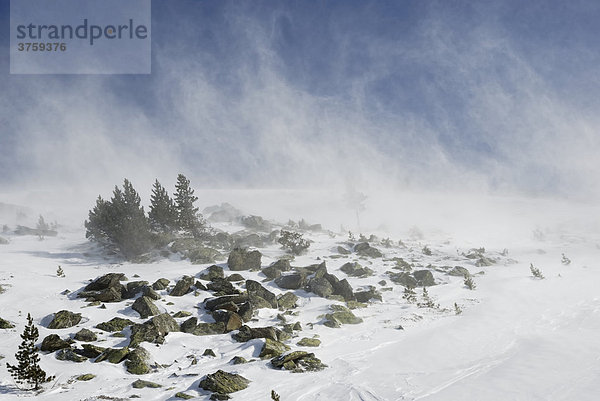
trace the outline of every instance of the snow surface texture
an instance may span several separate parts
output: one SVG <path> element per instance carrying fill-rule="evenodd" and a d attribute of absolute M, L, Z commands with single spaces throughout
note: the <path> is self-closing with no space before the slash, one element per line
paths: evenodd
<path fill-rule="evenodd" d="M 384 253 L 384 258 L 360 258 L 354 253 L 340 258 L 335 249 L 349 239 L 347 233 L 307 232 L 304 236 L 313 241 L 308 253 L 295 258 L 292 266 L 304 266 L 325 260 L 329 272 L 349 280 L 356 291 L 373 284 L 382 293 L 383 301 L 372 300 L 367 308 L 352 311 L 365 322 L 334 329 L 323 326 L 322 316 L 333 302 L 302 290 L 294 291 L 300 298 L 297 316 L 288 316 L 288 322 L 299 321 L 304 329 L 287 343 L 294 349 L 312 352 L 329 367 L 319 373 L 292 373 L 276 370 L 257 357 L 263 342 L 259 339 L 243 343 L 232 342 L 230 334 L 199 336 L 171 332 L 162 346 L 143 343 L 156 362 L 165 366 L 144 376 L 129 375 L 122 364 L 58 361 L 53 353 L 42 355 L 41 366 L 56 377 L 37 398 L 48 400 L 94 400 L 108 397 L 126 399 L 136 395 L 145 400 L 173 400 L 177 391 L 208 400 L 210 394 L 198 388 L 199 380 L 219 369 L 240 374 L 252 381 L 247 389 L 231 394 L 234 400 L 269 400 L 272 388 L 284 400 L 596 400 L 600 390 L 600 295 L 599 242 L 594 230 L 580 231 L 587 218 L 567 224 L 557 217 L 565 210 L 561 206 L 513 201 L 508 209 L 518 216 L 512 221 L 501 214 L 478 221 L 489 235 L 478 243 L 471 222 L 460 228 L 458 215 L 446 215 L 447 231 L 405 227 L 402 235 L 394 236 L 373 230 L 381 239 L 388 236 L 395 241 L 393 248 L 372 243 Z M 130 308 L 132 300 L 106 304 L 106 309 L 87 307 L 85 300 L 61 294 L 65 289 L 76 291 L 98 276 L 111 272 L 122 272 L 131 280 L 146 280 L 151 283 L 164 276 L 173 282 L 185 275 L 196 276 L 207 267 L 174 257 L 150 264 L 121 263 L 102 257 L 84 238 L 83 229 L 62 229 L 57 237 L 41 240 L 32 236 L 4 235 L 10 242 L 0 246 L 0 283 L 5 291 L 0 296 L 0 316 L 17 326 L 0 332 L 0 399 L 12 400 L 33 395 L 17 389 L 4 364 L 13 362 L 28 311 L 40 329 L 40 340 L 53 332 L 65 339 L 85 327 L 99 333 L 99 346 L 123 347 L 128 339 L 113 337 L 93 327 L 118 315 L 139 322 L 146 321 Z M 439 309 L 421 308 L 402 299 L 404 287 L 392 283 L 386 271 L 394 271 L 393 256 L 433 271 L 437 285 L 427 288 Z M 175 312 L 185 310 L 208 322 L 209 318 L 199 304 L 212 293 L 200 291 L 199 296 L 171 297 L 160 291 L 164 301 L 155 302 L 162 311 Z M 83 314 L 83 321 L 75 327 L 53 331 L 46 328 L 52 313 L 65 309 Z M 356 260 L 376 273 L 368 278 L 349 277 L 338 269 L 345 263 Z M 463 266 L 471 272 L 477 288 L 472 291 L 463 286 L 463 277 L 446 275 L 441 266 Z M 478 267 L 462 254 L 479 247 L 486 247 L 485 255 L 497 261 L 493 265 Z M 276 309 L 260 309 L 257 321 L 249 324 L 258 327 L 278 324 Z M 271 245 L 263 251 L 263 268 L 286 253 L 277 245 Z M 317 336 L 323 342 L 316 349 L 296 346 L 299 338 Z M 521 214 L 530 215 L 536 211 L 549 219 L 544 229 L 531 220 L 520 219 Z M 131 384 L 139 378 L 162 384 L 161 388 L 134 389 Z M 238 366 L 228 363 L 236 355 L 257 361 Z M 530 263 L 541 269 L 546 279 L 534 279 L 529 269 Z M 233 233 L 243 227 L 232 224 L 215 224 L 219 228 Z M 263 281 L 263 273 L 243 271 L 245 278 Z M 89 381 L 77 381 L 73 378 L 90 372 L 97 376 Z M 272 281 L 262 285 L 277 294 L 284 293 Z M 206 348 L 214 349 L 217 357 L 201 356 Z M 509 201 L 503 199 L 490 209 L 498 211 Z M 563 253 L 573 261 L 568 266 L 560 262 Z M 67 277 L 55 275 L 59 264 Z M 463 312 L 456 316 L 453 303 L 457 303 Z M 422 254 L 423 246 L 430 247 L 432 255 Z M 275 213 L 265 218 L 283 218 Z"/>

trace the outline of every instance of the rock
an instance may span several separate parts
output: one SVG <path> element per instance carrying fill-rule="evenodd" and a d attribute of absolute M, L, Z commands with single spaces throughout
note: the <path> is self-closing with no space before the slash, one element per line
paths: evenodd
<path fill-rule="evenodd" d="M 382 254 L 379 250 L 375 248 L 370 246 L 370 244 L 366 242 L 361 242 L 363 243 L 359 243 L 354 246 L 354 251 L 358 253 L 361 256 L 369 257 L 374 258 L 382 257 L 383 255 Z"/>
<path fill-rule="evenodd" d="M 235 357 L 231 359 L 230 363 L 234 365 L 243 364 L 248 363 L 248 359 L 247 361 L 244 357 L 239 356 L 235 356 Z"/>
<path fill-rule="evenodd" d="M 135 281 L 127 283 L 126 288 L 126 294 L 124 294 L 123 298 L 129 299 L 134 297 L 140 292 L 141 292 L 143 288 L 149 284 L 148 281 Z"/>
<path fill-rule="evenodd" d="M 96 341 L 97 339 L 97 335 L 89 329 L 84 328 L 75 334 L 74 339 L 80 341 L 87 342 Z"/>
<path fill-rule="evenodd" d="M 99 329 L 108 332 L 118 332 L 122 331 L 126 327 L 131 325 L 135 323 L 129 319 L 119 318 L 121 317 L 116 317 L 106 322 L 103 322 L 95 326 Z"/>
<path fill-rule="evenodd" d="M 128 355 L 130 351 L 128 347 L 122 348 L 107 348 L 102 354 L 98 356 L 94 362 L 98 362 L 107 361 L 114 364 L 117 364 L 123 361 Z"/>
<path fill-rule="evenodd" d="M 435 280 L 431 271 L 427 270 L 418 270 L 413 272 L 413 275 L 416 280 L 419 287 L 431 286 L 435 285 Z"/>
<path fill-rule="evenodd" d="M 234 271 L 249 270 L 260 270 L 262 254 L 258 250 L 250 251 L 244 249 L 238 248 L 234 248 L 229 255 L 227 264 L 230 270 Z"/>
<path fill-rule="evenodd" d="M 332 285 L 326 278 L 322 277 L 323 278 L 313 278 L 309 281 L 308 286 L 310 291 L 321 297 L 325 298 L 333 294 L 334 290 Z"/>
<path fill-rule="evenodd" d="M 226 280 L 232 282 L 240 282 L 245 280 L 245 279 L 242 275 L 238 273 L 234 273 L 227 277 Z"/>
<path fill-rule="evenodd" d="M 186 333 L 192 333 L 196 327 L 197 325 L 198 319 L 195 317 L 191 317 L 182 323 L 180 327 L 180 331 Z"/>
<path fill-rule="evenodd" d="M 195 281 L 194 287 L 198 290 L 207 291 L 207 289 L 205 285 L 203 284 L 198 280 Z"/>
<path fill-rule="evenodd" d="M 238 220 L 242 216 L 242 212 L 234 207 L 228 203 L 223 203 L 220 205 L 216 205 L 205 208 L 202 212 L 204 216 L 209 215 L 208 220 L 215 222 L 233 222 Z"/>
<path fill-rule="evenodd" d="M 149 381 L 138 379 L 132 383 L 132 387 L 137 389 L 146 388 L 158 388 L 162 387 L 162 385 Z"/>
<path fill-rule="evenodd" d="M 168 286 L 170 282 L 168 279 L 164 278 L 160 278 L 152 284 L 152 289 L 157 290 L 165 290 Z"/>
<path fill-rule="evenodd" d="M 16 327 L 11 323 L 8 321 L 1 318 L 0 319 L 0 329 L 8 329 Z"/>
<path fill-rule="evenodd" d="M 288 259 L 280 259 L 269 266 L 262 269 L 262 273 L 269 279 L 274 279 L 280 276 L 282 272 L 285 272 L 291 270 L 290 263 Z"/>
<path fill-rule="evenodd" d="M 278 341 L 270 339 L 271 338 L 266 338 L 263 346 L 260 352 L 259 357 L 264 359 L 267 358 L 273 358 L 282 354 L 290 350 L 290 347 Z"/>
<path fill-rule="evenodd" d="M 249 216 L 245 216 L 241 218 L 241 222 L 246 228 L 257 231 L 270 232 L 272 229 L 272 225 L 267 221 L 260 216 L 251 215 Z"/>
<path fill-rule="evenodd" d="M 475 266 L 480 267 L 491 266 L 497 262 L 493 259 L 482 255 L 475 263 Z"/>
<path fill-rule="evenodd" d="M 2 237 L 0 237 L 0 245 L 5 245 L 9 243 L 10 242 L 6 239 Z"/>
<path fill-rule="evenodd" d="M 134 324 L 131 329 L 130 344 L 131 348 L 139 344 L 144 341 L 160 344 L 164 343 L 164 337 L 170 332 L 176 332 L 180 330 L 176 321 L 167 312 L 154 317 L 142 324 Z"/>
<path fill-rule="evenodd" d="M 355 298 L 352 287 L 347 280 L 348 279 L 344 279 L 339 281 L 334 284 L 332 283 L 334 290 L 334 294 L 342 296 L 345 301 L 350 301 L 355 300 Z"/>
<path fill-rule="evenodd" d="M 451 276 L 460 276 L 458 277 L 470 276 L 470 274 L 469 270 L 463 267 L 459 266 L 456 266 L 446 273 Z"/>
<path fill-rule="evenodd" d="M 252 318 L 254 313 L 254 309 L 251 303 L 249 302 L 244 302 L 246 303 L 239 304 L 239 309 L 237 313 L 241 317 L 244 322 L 249 322 Z"/>
<path fill-rule="evenodd" d="M 393 283 L 401 285 L 405 287 L 411 288 L 415 288 L 418 284 L 416 279 L 408 273 L 406 272 L 402 272 L 398 273 L 388 272 L 390 279 Z"/>
<path fill-rule="evenodd" d="M 95 358 L 102 354 L 106 349 L 106 348 L 96 346 L 92 344 L 82 344 L 82 349 L 75 349 L 74 351 L 78 354 L 86 357 L 87 358 Z"/>
<path fill-rule="evenodd" d="M 147 350 L 140 346 L 137 347 L 127 355 L 127 360 L 125 361 L 125 365 L 129 373 L 140 375 L 149 373 L 151 371 L 150 367 L 151 355 Z"/>
<path fill-rule="evenodd" d="M 123 290 L 122 292 L 123 286 L 117 287 L 111 287 L 93 294 L 85 293 L 79 293 L 77 297 L 83 297 L 83 294 L 89 300 L 103 302 L 108 303 L 115 302 L 119 302 L 122 300 Z"/>
<path fill-rule="evenodd" d="M 147 297 L 153 300 L 157 300 L 161 299 L 161 296 L 152 288 L 148 286 L 144 286 L 142 289 L 142 292 L 143 296 Z"/>
<path fill-rule="evenodd" d="M 52 334 L 45 337 L 42 342 L 40 349 L 45 352 L 53 352 L 61 349 L 70 348 L 71 344 L 70 342 L 63 340 L 56 334 Z"/>
<path fill-rule="evenodd" d="M 160 314 L 160 311 L 157 306 L 153 303 L 151 299 L 145 296 L 141 296 L 132 304 L 132 309 L 139 313 L 141 318 L 146 318 Z"/>
<path fill-rule="evenodd" d="M 222 267 L 216 265 L 212 265 L 207 268 L 207 272 L 202 274 L 201 273 L 200 278 L 205 280 L 212 281 L 216 279 L 222 279 L 226 276 L 224 276 L 224 271 Z"/>
<path fill-rule="evenodd" d="M 374 287 L 370 286 L 369 290 L 359 291 L 358 291 L 354 293 L 355 295 L 356 301 L 360 302 L 365 303 L 372 299 L 376 299 L 380 301 L 383 301 L 381 293 Z"/>
<path fill-rule="evenodd" d="M 213 311 L 219 309 L 221 309 L 221 305 L 231 303 L 238 305 L 248 301 L 248 296 L 245 294 L 239 294 L 237 295 L 230 295 L 222 296 L 214 298 L 207 299 L 205 302 L 205 308 L 209 311 Z"/>
<path fill-rule="evenodd" d="M 277 368 L 283 368 L 294 372 L 317 371 L 322 370 L 328 366 L 324 364 L 312 353 L 308 353 L 304 351 L 294 351 L 288 354 L 279 356 L 271 360 L 271 365 Z"/>
<path fill-rule="evenodd" d="M 235 288 L 231 282 L 220 278 L 221 279 L 216 279 L 211 282 L 206 286 L 208 290 L 214 291 L 218 294 L 223 295 L 233 295 L 238 294 L 241 292 Z"/>
<path fill-rule="evenodd" d="M 183 278 L 178 281 L 173 289 L 170 293 L 169 295 L 174 296 L 182 296 L 192 291 L 191 288 L 193 286 L 194 282 L 195 281 L 193 277 L 189 276 L 183 276 Z"/>
<path fill-rule="evenodd" d="M 296 307 L 296 303 L 298 300 L 298 298 L 294 293 L 290 292 L 286 292 L 278 297 L 278 302 L 279 308 L 284 310 L 289 309 L 295 308 Z"/>
<path fill-rule="evenodd" d="M 69 348 L 59 349 L 55 356 L 57 360 L 67 361 L 78 362 L 83 362 L 87 360 L 87 358 L 83 356 L 79 355 Z"/>
<path fill-rule="evenodd" d="M 351 253 L 350 251 L 345 248 L 341 246 L 338 246 L 337 248 L 337 252 L 342 255 L 347 255 Z"/>
<path fill-rule="evenodd" d="M 222 322 L 225 326 L 225 332 L 228 332 L 240 329 L 243 324 L 242 318 L 235 312 L 229 311 L 218 310 L 213 313 L 213 318 L 218 322 Z"/>
<path fill-rule="evenodd" d="M 240 328 L 238 332 L 233 335 L 233 339 L 239 342 L 246 342 L 252 339 L 261 338 L 268 338 L 275 341 L 280 341 L 280 336 L 281 330 L 271 327 L 251 328 L 245 325 Z"/>
<path fill-rule="evenodd" d="M 309 338 L 305 337 L 298 341 L 297 344 L 298 346 L 311 347 L 316 347 L 320 346 L 321 342 L 319 339 L 313 338 Z"/>
<path fill-rule="evenodd" d="M 76 377 L 75 379 L 78 381 L 87 381 L 91 380 L 96 377 L 96 375 L 87 373 L 89 374 L 84 374 Z"/>
<path fill-rule="evenodd" d="M 207 356 L 216 357 L 216 355 L 212 349 L 208 348 L 209 349 L 205 349 L 204 353 L 203 351 L 203 356 Z"/>
<path fill-rule="evenodd" d="M 258 302 L 254 302 L 257 296 L 263 299 L 269 304 L 271 308 L 278 308 L 278 303 L 276 295 L 263 287 L 261 284 L 253 280 L 246 280 L 246 290 L 247 290 L 250 302 L 254 304 L 258 304 Z M 255 308 L 259 308 L 255 305 Z"/>
<path fill-rule="evenodd" d="M 306 276 L 302 274 L 298 273 L 291 273 L 293 274 L 283 275 L 275 279 L 275 284 L 284 289 L 299 289 L 303 287 L 305 283 Z"/>
<path fill-rule="evenodd" d="M 193 264 L 200 264 L 215 263 L 216 259 L 221 259 L 222 255 L 215 249 L 209 247 L 203 246 L 197 246 L 197 247 L 187 252 L 186 257 L 190 259 Z"/>
<path fill-rule="evenodd" d="M 96 279 L 85 287 L 83 291 L 100 291 L 112 287 L 120 287 L 120 281 L 126 281 L 127 279 L 123 273 L 109 273 Z"/>
<path fill-rule="evenodd" d="M 324 324 L 328 327 L 338 327 L 342 324 L 358 324 L 364 322 L 361 318 L 356 316 L 347 308 L 343 306 L 339 305 L 331 305 L 331 308 L 334 312 L 325 315 L 326 321 Z"/>
<path fill-rule="evenodd" d="M 373 271 L 370 269 L 362 266 L 356 262 L 349 262 L 341 266 L 340 270 L 350 276 L 355 277 L 359 277 L 364 278 L 373 275 Z"/>
<path fill-rule="evenodd" d="M 228 373 L 221 370 L 219 370 L 212 374 L 208 374 L 205 378 L 200 381 L 199 387 L 207 391 L 210 391 L 214 393 L 227 394 L 239 391 L 247 388 L 250 381 L 247 379 L 237 374 Z"/>
<path fill-rule="evenodd" d="M 66 310 L 62 310 L 54 314 L 53 320 L 49 323 L 48 328 L 51 329 L 60 329 L 72 327 L 80 323 L 81 319 L 81 313 L 74 313 Z"/>
<path fill-rule="evenodd" d="M 225 324 L 221 322 L 214 323 L 200 323 L 196 326 L 192 332 L 192 334 L 199 336 L 206 335 L 212 335 L 223 334 L 226 329 Z"/>
<path fill-rule="evenodd" d="M 193 316 L 191 315 L 193 314 L 187 311 L 179 311 L 172 316 L 175 318 L 180 318 Z"/>
<path fill-rule="evenodd" d="M 177 398 L 184 399 L 186 400 L 194 398 L 194 396 L 186 394 L 187 393 L 181 392 L 177 392 L 174 397 Z"/>

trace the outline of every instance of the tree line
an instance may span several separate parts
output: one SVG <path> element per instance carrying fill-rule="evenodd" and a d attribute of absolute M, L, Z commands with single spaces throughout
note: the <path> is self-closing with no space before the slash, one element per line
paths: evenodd
<path fill-rule="evenodd" d="M 88 218 L 85 222 L 86 238 L 111 248 L 116 252 L 128 259 L 138 256 L 152 249 L 164 241 L 165 236 L 170 237 L 179 234 L 197 236 L 204 230 L 204 224 L 202 217 L 193 203 L 199 199 L 195 196 L 189 180 L 182 174 L 178 174 L 174 198 L 170 197 L 167 190 L 156 179 L 152 189 L 151 200 L 148 216 L 144 211 L 139 194 L 128 179 L 124 179 L 123 188 L 115 186 L 111 200 L 106 200 L 99 196 L 93 209 L 89 211 Z"/>

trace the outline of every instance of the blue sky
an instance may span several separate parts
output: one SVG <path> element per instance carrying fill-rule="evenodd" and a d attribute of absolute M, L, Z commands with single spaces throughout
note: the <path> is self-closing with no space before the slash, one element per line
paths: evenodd
<path fill-rule="evenodd" d="M 205 184 L 261 187 L 323 185 L 351 181 L 358 185 L 378 184 L 443 189 L 462 189 L 584 196 L 598 193 L 598 114 L 600 87 L 600 3 L 592 1 L 213 1 L 170 0 L 152 2 L 152 75 L 97 76 L 21 76 L 8 74 L 8 0 L 0 0 L 1 31 L 0 85 L 0 185 L 45 181 L 119 183 L 124 176 L 146 180 L 183 171 Z"/>

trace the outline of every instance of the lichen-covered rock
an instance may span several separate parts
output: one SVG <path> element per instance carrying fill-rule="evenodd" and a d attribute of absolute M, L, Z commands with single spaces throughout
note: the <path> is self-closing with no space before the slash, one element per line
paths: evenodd
<path fill-rule="evenodd" d="M 0 329 L 8 329 L 16 327 L 11 323 L 8 321 L 1 318 L 0 319 Z"/>
<path fill-rule="evenodd" d="M 332 283 L 334 290 L 334 294 L 342 297 L 346 301 L 351 301 L 355 300 L 355 297 L 352 286 L 350 284 L 347 279 L 343 279 L 336 282 Z M 325 278 L 329 278 L 326 275 Z"/>
<path fill-rule="evenodd" d="M 266 338 L 263 346 L 260 352 L 259 357 L 264 359 L 269 358 L 273 358 L 282 354 L 290 350 L 290 347 L 283 343 L 269 338 Z"/>
<path fill-rule="evenodd" d="M 212 349 L 208 348 L 203 352 L 203 356 L 207 356 L 216 357 L 216 355 L 214 351 Z"/>
<path fill-rule="evenodd" d="M 132 309 L 139 313 L 141 318 L 146 318 L 160 314 L 160 311 L 157 306 L 153 303 L 151 299 L 145 296 L 141 296 L 132 304 Z"/>
<path fill-rule="evenodd" d="M 256 281 L 252 280 L 246 280 L 246 289 L 248 293 L 249 299 L 255 306 L 258 310 L 256 298 L 259 297 L 266 301 L 270 306 L 270 308 L 278 308 L 278 303 L 276 295 L 262 286 L 261 284 Z"/>
<path fill-rule="evenodd" d="M 94 362 L 98 362 L 107 361 L 114 364 L 117 364 L 123 361 L 128 355 L 130 351 L 128 347 L 122 348 L 109 348 L 105 350 L 102 354 L 98 356 Z"/>
<path fill-rule="evenodd" d="M 355 277 L 359 277 L 364 278 L 373 275 L 373 271 L 366 267 L 361 266 L 358 262 L 349 262 L 341 266 L 340 270 L 350 276 Z"/>
<path fill-rule="evenodd" d="M 149 381 L 138 379 L 132 383 L 132 387 L 137 389 L 146 388 L 158 388 L 162 387 L 162 385 Z"/>
<path fill-rule="evenodd" d="M 283 275 L 275 279 L 275 284 L 281 288 L 286 289 L 300 289 L 305 285 L 306 275 L 299 273 L 291 273 L 293 274 Z"/>
<path fill-rule="evenodd" d="M 237 294 L 235 295 L 227 295 L 209 299 L 205 301 L 205 308 L 209 311 L 213 311 L 219 309 L 221 309 L 221 305 L 231 303 L 238 305 L 247 302 L 248 298 L 247 294 Z"/>
<path fill-rule="evenodd" d="M 40 349 L 45 352 L 53 352 L 61 349 L 70 348 L 71 343 L 62 339 L 56 334 L 52 334 L 45 337 L 42 342 Z"/>
<path fill-rule="evenodd" d="M 235 288 L 231 282 L 225 279 L 221 278 L 217 278 L 210 282 L 206 287 L 209 291 L 214 291 L 216 295 L 233 295 L 241 293 L 237 288 Z"/>
<path fill-rule="evenodd" d="M 144 341 L 161 344 L 164 342 L 164 337 L 170 332 L 176 332 L 180 330 L 179 326 L 173 317 L 166 313 L 164 313 L 154 317 L 142 324 L 136 324 L 131 327 L 130 347 L 135 347 Z"/>
<path fill-rule="evenodd" d="M 206 272 L 200 275 L 200 278 L 206 280 L 211 281 L 217 279 L 222 279 L 225 277 L 223 268 L 220 266 L 214 265 L 212 265 L 207 268 Z"/>
<path fill-rule="evenodd" d="M 418 285 L 417 281 L 413 276 L 406 272 L 395 273 L 393 272 L 388 272 L 391 281 L 399 285 L 410 288 L 414 288 Z"/>
<path fill-rule="evenodd" d="M 157 280 L 152 284 L 152 289 L 157 290 L 165 290 L 168 286 L 170 282 L 168 279 L 164 278 L 161 278 Z"/>
<path fill-rule="evenodd" d="M 262 273 L 269 279 L 271 280 L 281 276 L 281 273 L 288 271 L 291 269 L 290 263 L 288 259 L 280 259 L 269 266 L 262 269 Z"/>
<path fill-rule="evenodd" d="M 83 362 L 87 360 L 87 358 L 83 356 L 79 355 L 69 348 L 65 348 L 57 351 L 56 356 L 55 354 L 56 359 L 64 361 L 81 362 Z"/>
<path fill-rule="evenodd" d="M 338 327 L 342 324 L 358 324 L 363 322 L 362 318 L 356 316 L 347 308 L 343 306 L 339 305 L 331 305 L 330 307 L 334 312 L 325 315 L 326 320 L 324 324 L 328 327 L 332 327 L 333 328 Z"/>
<path fill-rule="evenodd" d="M 354 294 L 356 299 L 356 301 L 363 303 L 369 302 L 372 299 L 376 299 L 380 301 L 382 301 L 382 296 L 380 292 L 374 287 L 370 286 L 368 290 L 358 291 L 357 290 Z"/>
<path fill-rule="evenodd" d="M 140 375 L 149 373 L 151 370 L 150 366 L 151 360 L 151 355 L 147 350 L 140 346 L 137 347 L 127 355 L 127 360 L 125 361 L 125 365 L 129 373 Z"/>
<path fill-rule="evenodd" d="M 149 284 L 148 281 L 134 281 L 132 282 L 128 282 L 126 286 L 126 293 L 122 297 L 127 299 L 132 298 L 140 292 Z"/>
<path fill-rule="evenodd" d="M 148 286 L 144 286 L 142 289 L 142 292 L 143 296 L 147 297 L 153 300 L 157 300 L 161 299 L 161 296 L 152 288 Z"/>
<path fill-rule="evenodd" d="M 198 320 L 196 317 L 190 317 L 190 318 L 183 322 L 180 326 L 180 331 L 186 333 L 192 333 L 196 327 Z"/>
<path fill-rule="evenodd" d="M 310 280 L 308 284 L 310 291 L 321 297 L 327 297 L 333 294 L 334 290 L 332 285 L 326 278 L 322 277 L 321 278 L 315 277 Z"/>
<path fill-rule="evenodd" d="M 186 257 L 189 258 L 192 264 L 200 264 L 215 263 L 216 260 L 223 258 L 220 252 L 210 247 L 203 246 L 199 246 L 187 252 Z"/>
<path fill-rule="evenodd" d="M 235 357 L 231 359 L 230 363 L 234 365 L 243 364 L 248 363 L 248 360 L 246 358 L 239 356 L 235 356 Z"/>
<path fill-rule="evenodd" d="M 78 381 L 88 381 L 93 379 L 97 376 L 89 373 L 87 374 L 80 375 L 75 378 Z"/>
<path fill-rule="evenodd" d="M 232 274 L 227 277 L 226 278 L 227 281 L 234 282 L 240 282 L 245 280 L 245 279 L 242 275 L 238 273 L 233 273 L 235 274 Z"/>
<path fill-rule="evenodd" d="M 285 309 L 283 310 L 295 308 L 298 300 L 298 298 L 294 293 L 290 292 L 286 292 L 278 297 L 278 304 L 280 309 Z"/>
<path fill-rule="evenodd" d="M 342 255 L 347 255 L 351 253 L 351 251 L 350 251 L 344 247 L 340 246 L 337 247 L 337 252 Z"/>
<path fill-rule="evenodd" d="M 96 341 L 97 339 L 97 335 L 89 329 L 84 328 L 75 334 L 74 339 L 79 341 L 88 342 Z"/>
<path fill-rule="evenodd" d="M 193 329 L 192 334 L 199 336 L 206 335 L 212 335 L 223 334 L 226 329 L 225 323 L 221 322 L 216 322 L 214 323 L 200 323 Z"/>
<path fill-rule="evenodd" d="M 277 329 L 274 327 L 268 327 L 252 328 L 245 325 L 240 328 L 238 332 L 233 335 L 233 339 L 239 342 L 246 342 L 252 339 L 261 338 L 268 338 L 275 341 L 280 341 L 280 336 L 281 330 Z"/>
<path fill-rule="evenodd" d="M 271 365 L 276 368 L 281 368 L 298 373 L 309 371 L 320 371 L 327 367 L 327 365 L 323 364 L 314 354 L 303 351 L 293 351 L 291 353 L 279 356 L 271 360 Z"/>
<path fill-rule="evenodd" d="M 135 323 L 128 319 L 116 317 L 106 322 L 103 322 L 95 326 L 99 329 L 108 332 L 118 332 L 122 331 L 126 327 L 131 325 Z"/>
<path fill-rule="evenodd" d="M 305 337 L 298 341 L 297 344 L 298 346 L 311 347 L 316 347 L 320 346 L 321 342 L 319 339 L 313 338 L 309 338 Z"/>
<path fill-rule="evenodd" d="M 435 280 L 433 275 L 431 271 L 427 270 L 418 270 L 413 272 L 413 275 L 416 280 L 419 287 L 431 286 L 435 285 Z"/>
<path fill-rule="evenodd" d="M 258 250 L 250 251 L 240 248 L 236 248 L 230 252 L 227 263 L 230 270 L 234 271 L 249 270 L 260 270 L 261 264 L 261 260 L 262 254 Z"/>
<path fill-rule="evenodd" d="M 199 387 L 207 391 L 210 391 L 214 393 L 228 394 L 242 390 L 248 387 L 250 381 L 242 376 L 241 375 L 229 373 L 221 370 L 219 370 L 212 374 L 208 374 L 205 378 L 200 381 Z"/>
<path fill-rule="evenodd" d="M 112 287 L 120 287 L 120 281 L 126 281 L 127 279 L 123 273 L 109 273 L 97 278 L 92 282 L 85 287 L 83 291 L 100 291 Z"/>
<path fill-rule="evenodd" d="M 370 245 L 370 244 L 366 242 L 361 242 L 363 243 L 359 243 L 354 246 L 354 250 L 358 255 L 367 257 L 376 258 L 381 257 L 383 256 L 381 252 L 377 249 L 371 246 Z"/>
<path fill-rule="evenodd" d="M 225 326 L 225 332 L 229 332 L 231 331 L 240 329 L 243 324 L 243 320 L 237 313 L 230 311 L 222 310 L 218 310 L 213 313 L 213 317 L 216 322 L 222 322 Z"/>
<path fill-rule="evenodd" d="M 72 327 L 80 323 L 81 319 L 81 314 L 72 312 L 66 310 L 62 310 L 54 314 L 53 320 L 49 323 L 48 328 L 51 329 L 60 329 Z"/>
<path fill-rule="evenodd" d="M 195 281 L 193 277 L 189 276 L 183 276 L 183 278 L 178 281 L 173 289 L 170 293 L 169 295 L 174 296 L 182 296 L 192 291 L 191 288 L 194 284 Z"/>
<path fill-rule="evenodd" d="M 82 344 L 82 349 L 75 349 L 74 351 L 78 354 L 86 357 L 87 358 L 95 358 L 102 354 L 106 349 L 106 348 L 96 346 L 92 344 Z"/>
<path fill-rule="evenodd" d="M 183 392 L 178 392 L 173 396 L 176 398 L 187 400 L 195 398 L 194 397 L 194 396 L 187 394 Z"/>

